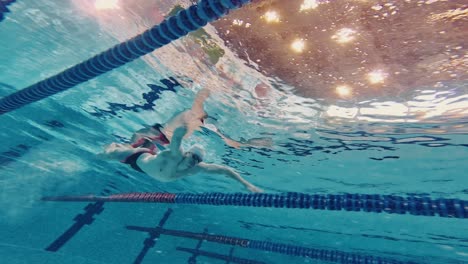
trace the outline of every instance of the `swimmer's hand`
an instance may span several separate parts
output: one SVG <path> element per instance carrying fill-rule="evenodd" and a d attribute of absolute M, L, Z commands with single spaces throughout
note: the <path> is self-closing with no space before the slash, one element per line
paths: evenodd
<path fill-rule="evenodd" d="M 223 136 L 223 138 L 226 144 L 227 145 L 234 148 L 239 149 L 242 145 L 243 147 L 243 144 L 234 140 L 232 140 Z"/>
<path fill-rule="evenodd" d="M 211 93 L 209 89 L 205 88 L 204 88 L 198 92 L 197 97 L 195 100 L 199 99 L 200 100 L 204 101 L 205 100 L 209 97 Z"/>
<path fill-rule="evenodd" d="M 265 192 L 261 189 L 253 185 L 249 185 L 251 186 L 247 186 L 247 189 L 252 192 L 255 193 L 261 193 Z"/>
<path fill-rule="evenodd" d="M 245 188 L 252 192 L 258 193 L 263 192 L 263 190 L 255 186 L 249 182 L 247 181 L 239 174 L 231 168 L 227 166 L 213 164 L 209 164 L 202 162 L 200 162 L 197 167 L 198 172 L 201 173 L 214 174 L 223 175 L 227 177 L 231 178 L 237 181 L 242 184 Z"/>
<path fill-rule="evenodd" d="M 248 140 L 244 142 L 241 142 L 245 145 L 255 147 L 260 147 L 271 148 L 273 145 L 273 141 L 271 138 L 267 137 L 263 137 L 261 138 L 253 138 Z"/>

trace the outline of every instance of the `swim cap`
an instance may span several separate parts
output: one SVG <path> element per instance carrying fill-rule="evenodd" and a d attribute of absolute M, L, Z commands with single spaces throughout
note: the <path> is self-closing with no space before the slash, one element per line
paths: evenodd
<path fill-rule="evenodd" d="M 187 151 L 190 152 L 198 156 L 202 162 L 203 158 L 204 159 L 205 154 L 205 150 L 199 145 L 195 145 L 193 146 Z"/>

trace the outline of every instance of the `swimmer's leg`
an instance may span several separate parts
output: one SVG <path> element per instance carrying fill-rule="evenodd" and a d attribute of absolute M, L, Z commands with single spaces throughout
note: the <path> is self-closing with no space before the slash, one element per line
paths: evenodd
<path fill-rule="evenodd" d="M 123 160 L 127 157 L 137 152 L 145 151 L 150 152 L 151 152 L 151 150 L 146 148 L 133 148 L 131 145 L 127 144 L 113 143 L 105 147 L 104 152 L 97 154 L 98 157 L 102 159 L 119 161 Z"/>

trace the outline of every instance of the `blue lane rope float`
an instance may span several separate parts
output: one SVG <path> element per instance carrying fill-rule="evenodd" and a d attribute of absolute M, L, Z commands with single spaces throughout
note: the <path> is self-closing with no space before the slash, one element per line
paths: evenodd
<path fill-rule="evenodd" d="M 158 229 L 161 234 L 200 240 L 205 240 L 211 242 L 265 251 L 278 253 L 286 255 L 315 259 L 328 262 L 332 262 L 346 264 L 415 264 L 416 262 L 393 259 L 357 253 L 334 250 L 311 248 L 287 244 L 266 241 L 254 240 L 215 234 L 197 233 L 188 231 L 164 229 Z M 130 230 L 149 232 L 153 232 L 154 228 L 148 228 L 136 226 L 127 226 L 126 228 Z"/>
<path fill-rule="evenodd" d="M 159 203 L 196 204 L 204 205 L 227 206 L 265 207 L 286 208 L 293 208 L 338 211 L 356 211 L 378 213 L 403 214 L 408 214 L 420 216 L 436 216 L 454 218 L 468 218 L 468 201 L 457 199 L 448 199 L 444 198 L 434 199 L 427 197 L 420 197 L 410 196 L 406 197 L 391 195 L 367 194 L 321 194 L 287 193 L 281 194 L 259 193 L 254 194 L 244 193 L 235 193 L 231 194 L 221 193 L 210 193 L 196 194 L 184 193 L 180 194 L 166 193 L 125 193 L 107 196 L 69 196 L 45 197 L 41 200 L 48 201 L 58 201 L 79 202 L 92 201 L 115 202 L 136 202 Z"/>
<path fill-rule="evenodd" d="M 125 64 L 151 52 L 187 34 L 204 26 L 208 23 L 225 15 L 231 10 L 238 8 L 252 1 L 250 0 L 202 0 L 197 4 L 193 5 L 186 9 L 180 11 L 175 15 L 165 20 L 160 24 L 153 27 L 147 30 L 143 33 L 127 41 L 117 45 L 83 62 L 61 72 L 56 75 L 41 81 L 1 99 L 0 100 L 0 115 L 66 90 Z"/>
<path fill-rule="evenodd" d="M 16 2 L 16 0 L 0 0 L 0 22 L 5 18 L 4 14 L 10 12 L 10 10 L 6 7 L 9 5 L 14 2 Z"/>

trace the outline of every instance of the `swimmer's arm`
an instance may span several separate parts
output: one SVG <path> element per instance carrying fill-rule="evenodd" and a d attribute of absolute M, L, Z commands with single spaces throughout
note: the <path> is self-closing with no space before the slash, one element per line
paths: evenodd
<path fill-rule="evenodd" d="M 232 168 L 225 166 L 213 164 L 209 164 L 202 162 L 198 164 L 197 168 L 197 172 L 200 173 L 223 175 L 227 177 L 231 178 L 239 182 L 244 185 L 245 188 L 252 192 L 263 192 L 261 189 L 255 186 L 243 178 L 235 171 Z"/>
<path fill-rule="evenodd" d="M 205 100 L 210 96 L 210 90 L 209 90 L 205 88 L 198 92 L 194 101 L 191 109 L 189 110 L 193 118 L 198 119 L 203 118 L 206 114 L 203 108 Z"/>
<path fill-rule="evenodd" d="M 245 145 L 240 142 L 236 141 L 222 134 L 218 131 L 215 131 L 215 133 L 223 139 L 226 144 L 227 145 L 229 146 L 237 149 L 244 146 Z"/>
<path fill-rule="evenodd" d="M 173 154 L 177 155 L 181 155 L 182 153 L 181 146 L 182 140 L 185 135 L 187 132 L 187 127 L 185 126 L 181 126 L 183 127 L 178 127 L 174 132 L 169 148 L 172 153 Z"/>
<path fill-rule="evenodd" d="M 222 138 L 226 145 L 227 145 L 234 148 L 247 147 L 245 146 L 258 147 L 262 147 L 271 148 L 273 144 L 272 139 L 267 137 L 248 139 L 250 140 L 245 140 L 237 141 L 225 135 L 215 126 L 210 124 L 209 126 L 203 126 L 206 128 L 212 131 Z"/>

